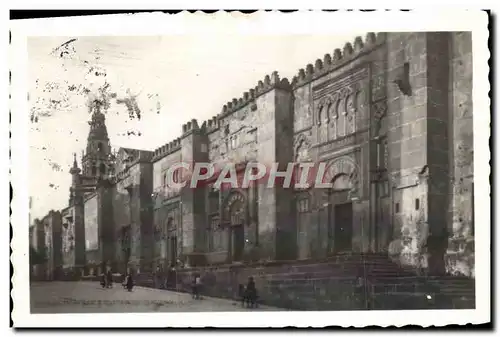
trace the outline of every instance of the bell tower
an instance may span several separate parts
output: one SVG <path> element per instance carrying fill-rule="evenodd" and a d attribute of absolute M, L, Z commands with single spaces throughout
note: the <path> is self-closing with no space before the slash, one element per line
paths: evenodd
<path fill-rule="evenodd" d="M 93 178 L 96 180 L 109 177 L 110 175 L 114 174 L 114 162 L 106 126 L 105 123 L 105 115 L 101 112 L 102 102 L 95 100 L 91 106 L 92 116 L 89 122 L 90 128 L 89 134 L 87 140 L 87 145 L 85 153 L 82 159 L 83 173 L 84 177 Z"/>

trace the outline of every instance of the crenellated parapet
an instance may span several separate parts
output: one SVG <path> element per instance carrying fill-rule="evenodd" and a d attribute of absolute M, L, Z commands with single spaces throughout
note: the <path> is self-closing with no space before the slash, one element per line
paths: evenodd
<path fill-rule="evenodd" d="M 287 78 L 281 79 L 277 71 L 275 71 L 270 75 L 266 75 L 264 79 L 258 82 L 256 86 L 243 93 L 243 96 L 239 98 L 234 98 L 223 106 L 222 111 L 217 117 L 217 119 L 223 118 L 228 115 L 240 109 L 253 102 L 260 96 L 272 90 L 277 88 L 287 90 L 291 90 L 291 86 Z"/>
<path fill-rule="evenodd" d="M 213 116 L 213 117 L 205 122 L 204 123 L 205 127 L 205 131 L 206 133 L 210 133 L 215 131 L 219 129 L 219 125 L 218 116 Z"/>
<path fill-rule="evenodd" d="M 347 42 L 342 49 L 336 48 L 331 56 L 329 53 L 324 55 L 323 60 L 317 59 L 314 64 L 308 64 L 305 69 L 300 69 L 298 75 L 294 76 L 291 84 L 294 89 L 308 83 L 317 78 L 335 69 L 340 67 L 358 57 L 369 52 L 384 43 L 386 39 L 386 33 L 380 33 L 376 34 L 371 32 L 366 35 L 364 42 L 361 36 L 356 37 L 353 43 Z"/>
<path fill-rule="evenodd" d="M 178 150 L 181 148 L 181 138 L 179 137 L 172 141 L 158 148 L 153 152 L 152 161 L 156 161 L 164 157 L 169 154 Z"/>
<path fill-rule="evenodd" d="M 192 119 L 192 120 L 182 125 L 182 134 L 183 136 L 188 134 L 194 131 L 196 131 L 200 130 L 198 123 L 196 119 Z"/>

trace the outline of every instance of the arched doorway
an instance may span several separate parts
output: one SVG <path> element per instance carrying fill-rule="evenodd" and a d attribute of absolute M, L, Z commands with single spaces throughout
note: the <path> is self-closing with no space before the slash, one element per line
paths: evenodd
<path fill-rule="evenodd" d="M 167 257 L 170 263 L 170 265 L 176 264 L 177 260 L 177 229 L 175 225 L 173 217 L 169 216 L 166 223 L 167 241 L 167 248 L 168 250 Z"/>
<path fill-rule="evenodd" d="M 329 213 L 329 232 L 331 252 L 338 253 L 348 252 L 352 251 L 353 225 L 353 206 L 350 197 L 350 192 L 353 188 L 352 183 L 349 176 L 344 173 L 340 173 L 333 178 L 332 183 L 333 187 L 329 191 L 328 195 Z"/>
<path fill-rule="evenodd" d="M 351 252 L 353 247 L 353 222 L 354 218 L 353 211 L 353 200 L 359 199 L 360 176 L 361 172 L 358 167 L 355 160 L 351 155 L 347 155 L 332 160 L 326 171 L 324 178 L 324 182 L 329 182 L 333 185 L 324 195 L 328 208 L 327 224 L 328 228 L 328 253 L 334 253 Z"/>
<path fill-rule="evenodd" d="M 243 257 L 245 242 L 246 207 L 245 197 L 240 192 L 235 192 L 229 196 L 226 205 L 226 219 L 229 223 L 229 249 L 232 261 L 241 261 Z"/>

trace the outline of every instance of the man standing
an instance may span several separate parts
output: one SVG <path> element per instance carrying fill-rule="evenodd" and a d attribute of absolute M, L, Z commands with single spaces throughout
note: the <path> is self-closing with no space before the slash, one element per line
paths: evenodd
<path fill-rule="evenodd" d="M 109 268 L 107 272 L 107 288 L 112 288 L 113 282 L 113 276 L 111 268 Z"/>
<path fill-rule="evenodd" d="M 157 266 L 153 276 L 154 278 L 154 287 L 158 289 L 161 288 L 161 270 L 160 266 Z"/>

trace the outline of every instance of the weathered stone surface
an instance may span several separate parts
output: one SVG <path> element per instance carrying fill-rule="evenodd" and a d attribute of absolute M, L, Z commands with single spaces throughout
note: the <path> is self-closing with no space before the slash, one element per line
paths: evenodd
<path fill-rule="evenodd" d="M 174 263 L 188 268 L 182 272 L 186 285 L 194 269 L 202 271 L 211 292 L 219 296 L 233 296 L 237 286 L 253 274 L 266 299 L 287 307 L 314 308 L 362 308 L 368 305 L 358 284 L 358 269 L 338 262 L 315 263 L 322 258 L 342 259 L 343 254 L 377 252 L 392 257 L 392 271 L 402 265 L 419 274 L 450 274 L 474 276 L 472 80 L 472 45 L 470 33 L 463 32 L 369 34 L 365 42 L 358 39 L 304 67 L 290 83 L 273 72 L 240 97 L 229 100 L 218 115 L 201 125 L 193 119 L 182 126 L 182 136 L 155 150 L 151 160 L 128 166 L 114 183 L 111 218 L 117 235 L 122 225 L 130 225 L 130 264 L 143 271 L 158 265 Z M 323 182 L 334 183 L 332 189 L 295 190 L 278 187 L 268 188 L 264 182 L 247 190 L 199 186 L 194 189 L 168 189 L 165 182 L 167 169 L 180 162 L 191 164 L 208 161 L 220 168 L 226 162 L 241 165 L 256 161 L 267 166 L 278 163 L 282 169 L 292 161 L 328 164 Z M 411 292 L 409 284 L 395 280 L 393 284 L 372 286 L 373 307 L 390 308 L 401 292 Z M 72 198 L 76 238 L 81 237 L 84 227 L 82 193 Z M 72 172 L 75 187 L 89 180 L 75 167 Z M 235 212 L 231 207 L 231 195 L 241 195 L 242 204 Z M 114 247 L 116 264 L 123 263 L 123 248 L 118 244 Z M 76 239 L 75 264 L 82 264 L 81 250 Z M 348 169 L 336 169 L 338 161 L 349 157 Z M 370 273 L 377 274 L 381 261 L 371 261 Z M 242 254 L 236 258 L 236 240 L 241 240 Z M 418 297 L 425 291 L 415 286 L 413 292 Z M 242 237 L 236 237 L 239 224 L 243 224 Z M 211 206 L 210 193 L 216 196 L 216 206 Z M 341 243 L 342 231 L 351 233 Z M 278 266 L 275 260 L 287 260 Z M 338 205 L 348 205 L 342 212 Z"/>

